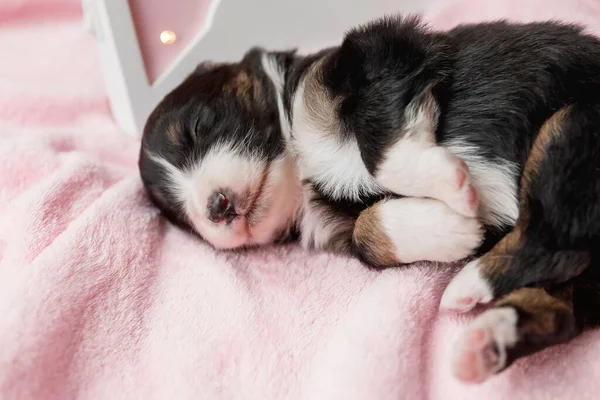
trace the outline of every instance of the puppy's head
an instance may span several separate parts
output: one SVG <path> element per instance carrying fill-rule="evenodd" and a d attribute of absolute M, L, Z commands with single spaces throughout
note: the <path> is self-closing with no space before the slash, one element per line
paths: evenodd
<path fill-rule="evenodd" d="M 216 248 L 227 249 L 268 243 L 279 238 L 288 231 L 295 217 L 299 199 L 299 186 L 293 164 L 286 150 L 280 127 L 275 84 L 265 71 L 265 53 L 259 49 L 253 49 L 238 63 L 214 65 L 203 64 L 161 102 L 149 117 L 144 130 L 139 163 L 142 180 L 151 198 L 172 221 L 191 228 Z M 274 62 L 284 62 L 285 54 L 280 54 L 279 58 L 273 58 Z"/>

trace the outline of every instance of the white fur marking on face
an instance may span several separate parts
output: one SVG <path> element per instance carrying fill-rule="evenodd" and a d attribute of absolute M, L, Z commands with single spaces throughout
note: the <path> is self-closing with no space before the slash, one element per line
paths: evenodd
<path fill-rule="evenodd" d="M 471 322 L 454 346 L 452 365 L 453 373 L 457 378 L 466 383 L 481 383 L 507 365 L 507 348 L 513 348 L 519 339 L 517 329 L 518 315 L 515 309 L 511 307 L 502 307 L 486 311 Z"/>
<path fill-rule="evenodd" d="M 462 270 L 454 277 L 445 290 L 442 296 L 440 304 L 440 308 L 460 312 L 468 312 L 479 303 L 489 303 L 493 298 L 493 292 L 488 282 L 482 278 L 479 269 L 479 260 L 473 260 L 464 266 Z"/>
<path fill-rule="evenodd" d="M 147 156 L 154 162 L 162 167 L 167 172 L 166 176 L 168 181 L 166 185 L 168 191 L 177 198 L 180 202 L 184 203 L 186 199 L 188 188 L 191 184 L 191 179 L 192 171 L 188 169 L 180 170 L 166 160 L 162 157 L 152 152 L 147 152 Z"/>
<path fill-rule="evenodd" d="M 304 106 L 304 82 L 301 82 L 295 95 L 293 103 L 293 119 L 292 123 L 293 135 L 293 152 L 295 156 L 301 180 L 309 179 L 318 185 L 334 199 L 342 199 L 359 200 L 361 195 L 382 193 L 383 189 L 377 184 L 364 165 L 357 142 L 352 139 L 342 140 L 337 132 L 322 132 L 311 123 L 311 117 Z"/>
<path fill-rule="evenodd" d="M 280 124 L 283 135 L 287 142 L 289 140 L 291 131 L 290 122 L 287 117 L 283 104 L 283 96 L 285 80 L 285 72 L 278 63 L 276 57 L 265 52 L 261 57 L 261 62 L 263 69 L 275 87 Z"/>
<path fill-rule="evenodd" d="M 286 153 L 268 165 L 263 158 L 242 152 L 233 145 L 220 145 L 213 148 L 198 162 L 185 171 L 181 171 L 159 156 L 154 155 L 152 159 L 167 171 L 168 187 L 177 197 L 182 204 L 183 211 L 196 231 L 216 248 L 232 248 L 249 245 L 264 244 L 274 240 L 276 235 L 288 228 L 292 223 L 299 204 L 299 188 L 291 159 Z M 261 190 L 259 208 L 253 217 L 252 227 L 245 218 L 237 218 L 230 224 L 212 222 L 207 217 L 207 201 L 212 192 L 221 190 L 228 190 L 236 194 L 236 207 L 246 208 L 250 207 L 255 195 Z"/>
<path fill-rule="evenodd" d="M 476 218 L 469 218 L 455 212 L 442 202 L 434 199 L 418 198 L 404 198 L 388 200 L 377 206 L 379 219 L 383 230 L 394 245 L 397 259 L 405 263 L 410 263 L 423 260 L 445 262 L 453 262 L 469 256 L 481 242 L 483 237 L 483 232 L 479 223 Z"/>
<path fill-rule="evenodd" d="M 517 191 L 517 167 L 509 161 L 490 161 L 479 155 L 476 147 L 459 140 L 454 140 L 444 144 L 451 152 L 464 160 L 469 168 L 472 180 L 480 197 L 480 215 L 484 222 L 493 226 L 514 225 L 519 215 Z"/>

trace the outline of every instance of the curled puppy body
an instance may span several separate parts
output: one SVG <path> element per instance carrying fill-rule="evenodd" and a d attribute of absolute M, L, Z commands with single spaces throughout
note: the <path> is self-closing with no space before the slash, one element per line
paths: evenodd
<path fill-rule="evenodd" d="M 319 195 L 334 203 L 352 201 L 363 202 L 376 196 L 390 194 L 439 199 L 455 211 L 468 217 L 477 212 L 491 237 L 481 250 L 487 250 L 514 225 L 519 214 L 517 196 L 520 175 L 534 140 L 541 126 L 554 112 L 577 96 L 586 98 L 592 95 L 598 69 L 598 44 L 595 38 L 582 35 L 579 29 L 569 26 L 547 23 L 520 25 L 500 22 L 459 27 L 447 33 L 431 32 L 416 19 L 387 18 L 350 31 L 340 47 L 324 51 L 291 67 L 282 93 L 283 115 L 287 115 L 284 132 L 296 159 L 301 179 L 311 184 Z"/>
<path fill-rule="evenodd" d="M 534 143 L 542 134 L 542 125 L 562 110 L 579 110 L 579 104 L 597 104 L 600 69 L 600 48 L 596 39 L 581 34 L 578 28 L 553 24 L 514 25 L 495 23 L 460 27 L 447 33 L 430 33 L 416 20 L 387 19 L 350 32 L 342 45 L 304 58 L 291 53 L 253 50 L 239 63 L 197 71 L 162 103 L 147 123 L 140 160 L 142 177 L 153 198 L 169 216 L 193 228 L 216 247 L 229 248 L 270 242 L 298 226 L 304 246 L 354 254 L 379 267 L 420 259 L 452 260 L 471 253 L 481 239 L 474 208 L 485 225 L 488 239 L 478 250 L 483 253 L 495 244 L 499 246 L 517 235 L 503 235 L 527 226 L 526 240 L 513 241 L 525 250 L 518 254 L 529 269 L 528 254 L 534 253 L 549 228 L 563 239 L 544 249 L 542 260 L 554 261 L 548 269 L 539 261 L 530 273 L 508 269 L 503 276 L 504 293 L 484 274 L 485 256 L 456 277 L 444 296 L 443 307 L 457 308 L 466 300 L 487 301 L 526 285 L 549 285 L 590 269 L 589 245 L 596 239 L 595 192 L 586 186 L 596 184 L 594 174 L 586 176 L 570 166 L 576 146 L 560 158 L 561 173 L 533 174 L 537 187 L 530 205 L 539 212 L 523 214 L 516 197 L 528 158 L 536 154 Z M 481 377 L 500 371 L 516 358 L 575 336 L 581 323 L 569 330 L 547 329 L 537 338 L 521 330 L 528 316 L 555 315 L 550 300 L 540 307 L 529 307 L 530 294 L 508 304 L 515 309 L 471 326 L 477 331 L 505 331 L 512 325 L 514 334 L 505 343 L 504 365 L 491 363 L 487 370 L 467 365 Z M 563 189 L 572 199 L 573 187 L 582 187 L 584 207 L 589 218 L 572 219 L 573 202 L 559 202 Z M 563 121 L 593 121 L 579 131 L 593 141 L 594 109 L 579 111 Z M 459 366 L 472 359 L 480 366 L 481 354 L 463 343 L 457 343 Z M 583 302 L 574 301 L 572 314 L 576 321 L 600 321 Z M 596 149 L 588 146 L 584 149 L 583 165 L 598 166 Z M 262 219 L 253 216 L 261 202 L 248 199 L 250 213 L 244 209 L 244 199 L 266 198 Z M 181 146 L 170 137 L 170 125 L 180 123 L 181 128 Z M 224 153 L 210 157 L 221 142 L 230 145 Z M 494 249 L 496 256 L 515 259 L 516 255 Z M 465 381 L 474 373 L 455 370 Z M 290 168 L 267 167 L 275 160 Z M 538 223 L 522 225 L 523 215 Z M 473 187 L 480 198 L 473 208 Z M 476 349 L 495 349 L 497 343 Z M 542 145 L 541 155 L 551 153 Z M 581 291 L 574 286 L 574 298 Z M 274 171 L 290 171 L 274 176 Z"/>
<path fill-rule="evenodd" d="M 383 201 L 399 202 L 391 194 L 435 199 L 467 219 L 476 212 L 486 228 L 487 240 L 478 250 L 484 256 L 468 264 L 450 283 L 442 299 L 441 307 L 461 311 L 497 299 L 495 306 L 472 323 L 457 345 L 456 376 L 466 381 L 479 382 L 507 367 L 517 358 L 573 338 L 584 327 L 598 323 L 591 305 L 571 298 L 589 299 L 599 285 L 590 287 L 578 277 L 585 271 L 588 280 L 597 278 L 597 250 L 600 238 L 600 84 L 600 42 L 574 26 L 553 23 L 521 24 L 496 23 L 462 26 L 446 33 L 429 32 L 417 19 L 387 18 L 350 31 L 340 47 L 329 50 L 292 69 L 280 94 L 285 134 L 305 186 L 310 186 L 316 195 L 305 200 L 304 220 L 323 221 L 310 215 L 310 201 L 337 205 L 330 210 L 341 215 L 348 202 L 362 203 L 379 195 L 386 197 L 359 213 L 352 239 L 344 242 L 373 264 L 384 266 L 402 257 L 393 235 L 406 228 L 393 217 L 402 214 L 402 208 L 382 207 L 379 213 L 374 212 Z M 332 225 L 315 223 L 312 231 L 321 232 L 319 246 L 340 245 L 340 236 Z M 568 291 L 557 294 L 554 287 L 566 283 Z M 369 229 L 360 228 L 363 216 Z M 424 213 L 414 217 L 426 221 Z M 467 162 L 468 174 L 460 160 Z"/>
<path fill-rule="evenodd" d="M 348 254 L 358 254 L 353 250 L 361 246 L 371 252 L 378 250 L 387 252 L 386 266 L 423 260 L 440 261 L 456 261 L 471 254 L 481 239 L 480 223 L 475 219 L 462 216 L 440 202 L 427 199 L 400 199 L 391 193 L 374 195 L 361 201 L 331 202 L 315 191 L 311 182 L 302 182 L 284 136 L 286 119 L 278 117 L 284 98 L 276 95 L 287 83 L 283 72 L 302 67 L 312 59 L 296 56 L 294 52 L 266 52 L 261 49 L 251 49 L 239 63 L 201 66 L 159 104 L 146 123 L 139 160 L 141 177 L 152 199 L 171 220 L 194 231 L 216 248 L 229 249 L 266 244 L 300 235 L 304 247 Z M 400 253 L 383 242 L 353 240 L 354 233 L 368 232 L 377 214 L 394 211 L 394 220 L 404 229 L 390 231 L 391 237 L 406 249 Z M 370 215 L 359 216 L 360 212 L 375 201 L 380 201 Z"/>

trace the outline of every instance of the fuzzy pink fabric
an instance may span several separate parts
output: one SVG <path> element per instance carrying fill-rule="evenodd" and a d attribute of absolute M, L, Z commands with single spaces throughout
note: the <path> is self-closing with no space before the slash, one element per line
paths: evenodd
<path fill-rule="evenodd" d="M 377 273 L 366 269 L 356 261 L 322 254 L 307 254 L 293 245 L 239 253 L 216 253 L 198 239 L 173 227 L 160 217 L 144 195 L 136 167 L 139 142 L 123 134 L 111 120 L 93 41 L 80 29 L 80 8 L 78 0 L 1 0 L 0 5 L 0 259 L 0 399 L 9 399 L 362 399 L 593 399 L 600 393 L 600 332 L 588 332 L 568 345 L 558 347 L 517 363 L 507 372 L 478 387 L 463 386 L 449 374 L 449 355 L 454 339 L 471 316 L 439 315 L 437 305 L 452 272 L 444 265 L 422 265 Z M 587 22 L 599 33 L 600 7 L 596 1 L 496 1 L 468 0 L 446 7 L 435 7 L 431 16 L 438 26 L 450 26 L 460 21 L 509 16 L 523 19 L 555 16 Z"/>

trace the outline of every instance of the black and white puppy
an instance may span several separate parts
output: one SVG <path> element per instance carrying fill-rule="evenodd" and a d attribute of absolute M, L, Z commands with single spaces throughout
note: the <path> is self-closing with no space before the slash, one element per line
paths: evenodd
<path fill-rule="evenodd" d="M 284 100 L 280 94 L 287 76 L 293 79 L 322 54 L 305 57 L 296 56 L 294 52 L 268 52 L 257 48 L 248 52 L 241 62 L 217 65 L 203 64 L 160 103 L 148 119 L 143 136 L 140 157 L 141 176 L 152 198 L 169 218 L 180 225 L 190 227 L 214 247 L 224 249 L 261 245 L 298 236 L 305 248 L 357 255 L 376 266 L 389 266 L 421 260 L 440 261 L 456 261 L 471 255 L 481 241 L 482 233 L 481 224 L 475 217 L 476 200 L 473 187 L 468 182 L 468 168 L 454 156 L 446 167 L 457 175 L 452 177 L 452 183 L 461 178 L 464 184 L 454 189 L 471 188 L 471 207 L 464 216 L 439 201 L 430 199 L 404 199 L 404 214 L 396 214 L 391 225 L 395 243 L 386 250 L 387 242 L 379 242 L 369 229 L 377 223 L 354 225 L 364 209 L 380 199 L 399 196 L 391 192 L 364 193 L 359 197 L 330 196 L 315 191 L 316 181 L 304 175 L 304 161 L 294 153 L 281 131 L 287 131 L 286 119 L 278 117 Z M 345 158 L 355 155 L 342 149 L 330 152 L 315 141 L 313 148 L 315 157 L 338 159 L 340 163 L 331 176 L 340 171 L 340 189 L 342 177 L 360 182 L 362 162 L 349 168 Z M 388 257 L 384 260 L 376 260 L 369 255 L 384 249 Z M 372 241 L 374 249 L 365 243 L 360 244 L 361 238 Z M 368 214 L 362 213 L 361 221 L 370 221 Z M 414 115 L 416 125 L 421 116 Z"/>
<path fill-rule="evenodd" d="M 469 255 L 481 244 L 480 220 L 485 226 L 488 239 L 479 249 L 485 255 L 467 266 L 450 284 L 442 299 L 442 306 L 466 312 L 476 304 L 497 299 L 495 307 L 474 320 L 457 344 L 455 374 L 465 381 L 480 381 L 510 365 L 517 358 L 574 337 L 585 326 L 600 321 L 588 303 L 600 297 L 593 267 L 600 225 L 600 145 L 595 136 L 600 126 L 600 43 L 575 27 L 549 23 L 522 25 L 495 23 L 463 26 L 445 33 L 428 31 L 417 19 L 387 18 L 350 31 L 341 45 L 303 58 L 291 52 L 250 51 L 240 63 L 200 68 L 158 106 L 146 125 L 140 159 L 141 176 L 153 199 L 173 220 L 191 227 L 215 247 L 230 248 L 268 243 L 298 230 L 304 246 L 352 253 L 379 267 L 422 259 L 452 261 Z M 584 270 L 585 281 L 575 278 Z"/>

